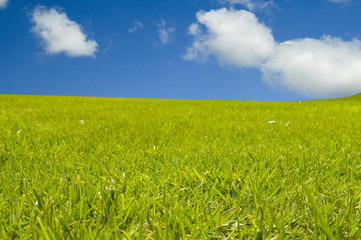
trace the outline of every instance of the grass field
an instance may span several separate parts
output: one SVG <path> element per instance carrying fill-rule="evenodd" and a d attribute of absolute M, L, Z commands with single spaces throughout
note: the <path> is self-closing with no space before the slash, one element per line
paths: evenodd
<path fill-rule="evenodd" d="M 361 95 L 342 99 L 296 102 L 260 102 L 138 99 L 67 97 L 0 95 L 0 239 L 64 239 L 308 239 L 361 239 Z"/>

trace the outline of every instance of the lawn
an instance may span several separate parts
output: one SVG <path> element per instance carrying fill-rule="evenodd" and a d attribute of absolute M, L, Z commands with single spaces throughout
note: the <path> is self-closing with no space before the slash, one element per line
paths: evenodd
<path fill-rule="evenodd" d="M 361 95 L 340 99 L 312 101 L 270 102 L 143 99 L 43 96 L 0 95 L 0 239 L 66 239 L 298 239 L 322 239 L 361 238 L 361 122 Z"/>

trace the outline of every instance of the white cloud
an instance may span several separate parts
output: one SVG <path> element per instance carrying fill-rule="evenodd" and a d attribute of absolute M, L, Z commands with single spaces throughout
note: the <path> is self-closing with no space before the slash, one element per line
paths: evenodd
<path fill-rule="evenodd" d="M 217 0 L 222 4 L 227 4 L 234 5 L 239 4 L 244 6 L 248 9 L 252 11 L 259 10 L 267 10 L 271 7 L 275 5 L 273 1 L 273 0 L 266 1 L 260 0 Z"/>
<path fill-rule="evenodd" d="M 339 38 L 325 36 L 320 39 L 314 39 L 308 38 L 292 40 L 281 43 L 275 42 L 270 29 L 259 21 L 254 14 L 243 10 L 238 11 L 231 9 L 222 9 L 196 13 L 198 23 L 193 23 L 189 28 L 189 33 L 195 37 L 192 46 L 187 49 L 186 60 L 203 60 L 212 55 L 216 57 L 221 64 L 228 64 L 242 68 L 247 67 L 256 67 L 262 71 L 264 81 L 273 86 L 279 86 L 304 95 L 314 97 L 341 97 L 361 92 L 361 41 L 355 39 L 351 41 L 345 41 Z"/>
<path fill-rule="evenodd" d="M 144 28 L 144 26 L 142 22 L 136 20 L 134 23 L 133 27 L 128 28 L 128 32 L 130 33 L 134 33 Z"/>
<path fill-rule="evenodd" d="M 83 32 L 82 26 L 69 19 L 65 12 L 55 8 L 51 8 L 49 9 L 43 6 L 39 6 L 34 9 L 31 15 L 34 25 L 31 30 L 38 35 L 42 39 L 46 53 L 49 54 L 55 54 L 64 53 L 71 57 L 76 57 L 95 56 L 95 52 L 97 51 L 98 44 L 93 40 L 89 40 Z"/>
<path fill-rule="evenodd" d="M 8 0 L 0 0 L 0 8 L 6 8 L 8 3 Z"/>
<path fill-rule="evenodd" d="M 273 85 L 278 85 L 286 88 L 292 91 L 313 97 L 336 97 L 345 96 L 361 92 L 361 42 L 357 40 L 346 42 L 339 38 L 335 38 L 328 36 L 324 36 L 321 40 L 305 38 L 289 41 L 279 44 L 271 58 L 262 66 L 263 78 L 265 81 Z"/>
<path fill-rule="evenodd" d="M 242 67 L 260 66 L 272 53 L 275 47 L 275 43 L 270 29 L 263 24 L 259 22 L 255 15 L 250 12 L 242 10 L 238 11 L 223 8 L 218 10 L 212 10 L 208 12 L 201 11 L 197 13 L 197 17 L 198 23 L 192 24 L 189 28 L 189 34 L 193 35 L 195 39 L 192 46 L 188 48 L 185 57 L 188 60 L 201 60 L 213 54 L 221 64 L 225 63 Z M 206 26 L 206 32 L 202 31 L 200 24 Z"/>
<path fill-rule="evenodd" d="M 173 35 L 175 31 L 175 28 L 173 27 L 168 27 L 164 19 L 161 19 L 161 21 L 158 25 L 157 23 L 158 29 L 158 31 L 160 42 L 163 45 L 165 45 L 173 40 Z"/>

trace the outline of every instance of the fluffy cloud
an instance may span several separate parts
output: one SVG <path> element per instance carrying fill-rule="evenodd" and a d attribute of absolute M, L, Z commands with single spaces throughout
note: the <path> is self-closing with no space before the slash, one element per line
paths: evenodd
<path fill-rule="evenodd" d="M 202 60 L 211 55 L 215 56 L 221 64 L 227 64 L 237 66 L 241 68 L 248 67 L 256 67 L 262 70 L 264 81 L 273 86 L 280 86 L 304 95 L 314 97 L 336 97 L 345 96 L 361 92 L 361 41 L 355 39 L 351 41 L 343 41 L 342 39 L 329 36 L 325 36 L 320 39 L 314 39 L 308 38 L 292 40 L 281 43 L 275 43 L 270 29 L 258 21 L 255 15 L 246 11 L 228 10 L 224 8 L 207 12 L 198 12 L 197 17 L 198 23 L 192 24 L 189 28 L 189 33 L 194 36 L 194 43 L 187 49 L 186 60 Z"/>
<path fill-rule="evenodd" d="M 98 44 L 93 40 L 89 40 L 82 30 L 81 26 L 75 22 L 70 20 L 66 14 L 60 10 L 55 8 L 48 8 L 41 6 L 35 8 L 31 15 L 32 21 L 34 24 L 32 31 L 38 35 L 42 39 L 46 53 L 49 54 L 55 54 L 64 53 L 71 57 L 76 57 L 95 56 L 95 52 L 97 51 Z"/>
<path fill-rule="evenodd" d="M 8 3 L 8 0 L 0 0 L 0 8 L 6 8 Z"/>
<path fill-rule="evenodd" d="M 187 49 L 185 59 L 190 60 L 204 59 L 210 55 L 214 55 L 222 65 L 223 63 L 244 67 L 260 66 L 273 52 L 276 45 L 270 29 L 263 24 L 259 22 L 255 15 L 250 12 L 242 10 L 239 11 L 223 8 L 218 10 L 212 10 L 208 12 L 201 11 L 196 14 L 198 22 L 193 24 L 189 27 L 189 34 L 193 35 L 195 39 L 192 46 Z M 206 27 L 205 33 L 201 28 L 200 23 Z"/>
<path fill-rule="evenodd" d="M 325 97 L 337 97 L 355 94 L 361 91 L 361 42 L 357 40 L 346 42 L 339 38 L 334 38 L 329 36 L 325 36 L 321 39 L 300 39 L 284 42 L 278 45 L 272 57 L 262 66 L 263 78 L 265 81 L 275 85 L 279 85 L 287 88 L 292 91 L 300 93 L 308 96 Z"/>
<path fill-rule="evenodd" d="M 217 0 L 222 4 L 227 4 L 234 5 L 238 4 L 243 5 L 247 8 L 252 11 L 259 10 L 266 10 L 273 6 L 274 6 L 273 0 L 266 1 L 258 0 Z"/>
<path fill-rule="evenodd" d="M 161 44 L 164 45 L 172 41 L 174 32 L 175 32 L 175 28 L 173 27 L 168 27 L 164 19 L 161 19 L 161 21 L 158 25 L 157 23 L 158 29 L 159 39 Z"/>

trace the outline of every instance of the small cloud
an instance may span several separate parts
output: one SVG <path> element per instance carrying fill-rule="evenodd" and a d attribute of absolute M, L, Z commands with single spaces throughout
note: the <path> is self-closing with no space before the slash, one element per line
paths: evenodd
<path fill-rule="evenodd" d="M 65 12 L 58 8 L 48 8 L 44 6 L 37 6 L 31 14 L 31 20 L 33 23 L 32 31 L 41 38 L 46 54 L 55 54 L 64 53 L 68 56 L 73 57 L 84 57 L 89 56 L 94 57 L 98 47 L 97 41 L 89 40 L 87 36 L 83 31 L 82 26 L 69 19 Z"/>
<path fill-rule="evenodd" d="M 7 7 L 8 1 L 9 0 L 0 0 L 0 8 L 6 9 L 5 8 Z"/>
<path fill-rule="evenodd" d="M 232 6 L 237 5 L 237 4 L 245 6 L 248 10 L 253 11 L 257 11 L 257 10 L 261 11 L 268 10 L 273 7 L 275 6 L 273 0 L 263 1 L 265 0 L 215 0 L 222 4 L 228 4 Z"/>
<path fill-rule="evenodd" d="M 330 2 L 340 4 L 348 4 L 352 2 L 352 0 L 327 0 Z"/>
<path fill-rule="evenodd" d="M 172 41 L 173 39 L 173 35 L 175 31 L 175 29 L 176 28 L 167 26 L 167 25 L 164 19 L 161 19 L 161 21 L 158 25 L 157 23 L 158 28 L 158 32 L 161 45 L 165 45 Z"/>
<path fill-rule="evenodd" d="M 196 36 L 198 35 L 202 32 L 201 31 L 199 24 L 195 23 L 193 23 L 189 26 L 188 33 L 190 35 Z"/>
<path fill-rule="evenodd" d="M 135 33 L 140 30 L 144 29 L 144 26 L 142 22 L 136 20 L 134 23 L 133 27 L 128 28 L 128 32 L 132 34 Z"/>

